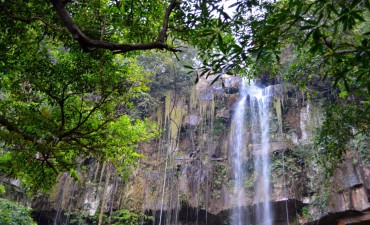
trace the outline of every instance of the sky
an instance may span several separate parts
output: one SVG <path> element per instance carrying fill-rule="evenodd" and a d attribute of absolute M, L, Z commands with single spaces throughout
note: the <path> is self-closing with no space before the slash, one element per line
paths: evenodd
<path fill-rule="evenodd" d="M 236 0 L 223 0 L 224 8 L 227 13 L 229 16 L 233 15 L 233 9 L 229 9 L 229 6 L 236 2 Z"/>

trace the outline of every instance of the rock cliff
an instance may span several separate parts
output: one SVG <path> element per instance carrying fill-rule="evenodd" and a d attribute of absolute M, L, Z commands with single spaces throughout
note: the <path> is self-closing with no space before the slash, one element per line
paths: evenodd
<path fill-rule="evenodd" d="M 213 225 L 230 224 L 230 212 L 235 206 L 236 196 L 232 188 L 234 180 L 231 166 L 229 129 L 234 110 L 234 104 L 239 96 L 238 89 L 242 79 L 225 75 L 212 86 L 209 80 L 203 79 L 189 91 L 189 96 L 178 96 L 175 91 L 169 91 L 163 102 L 150 119 L 157 121 L 162 133 L 161 139 L 139 145 L 139 151 L 145 156 L 128 179 L 121 179 L 111 165 L 101 164 L 93 159 L 82 159 L 80 169 L 80 182 L 65 174 L 59 178 L 59 183 L 49 196 L 42 195 L 32 200 L 35 219 L 41 224 L 95 224 L 99 215 L 105 215 L 110 220 L 110 215 L 117 210 L 126 209 L 135 212 L 142 212 L 151 217 L 145 221 L 141 219 L 141 224 L 192 225 Z M 270 130 L 269 152 L 271 161 L 271 198 L 274 224 L 370 224 L 370 178 L 369 149 L 366 140 L 353 140 L 352 149 L 330 177 L 315 159 L 314 136 L 324 117 L 323 106 L 326 96 L 320 95 L 310 99 L 293 85 L 274 84 L 273 88 L 273 98 L 269 114 Z M 242 161 L 248 178 L 243 182 L 246 196 L 243 200 L 243 209 L 246 215 L 253 214 L 258 203 L 254 201 L 255 174 L 252 158 L 260 154 L 261 145 L 249 145 L 247 155 Z M 245 135 L 246 140 L 251 139 L 250 128 Z"/>

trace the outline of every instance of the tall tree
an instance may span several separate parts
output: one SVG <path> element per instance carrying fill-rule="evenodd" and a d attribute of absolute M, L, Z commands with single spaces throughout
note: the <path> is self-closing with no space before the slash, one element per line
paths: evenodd
<path fill-rule="evenodd" d="M 9 2 L 0 2 L 1 16 L 0 45 L 3 49 L 0 53 L 0 138 L 0 171 L 11 178 L 18 178 L 31 188 L 48 190 L 55 182 L 58 175 L 62 172 L 69 172 L 77 177 L 76 169 L 83 159 L 88 157 L 113 163 L 121 174 L 126 173 L 140 155 L 134 151 L 137 143 L 155 136 L 156 132 L 154 125 L 146 120 L 130 118 L 127 114 L 132 106 L 132 101 L 147 90 L 147 73 L 136 62 L 133 56 L 114 55 L 112 51 L 97 50 L 85 52 L 81 51 L 81 43 L 77 42 L 59 24 L 59 17 L 51 5 L 40 1 Z M 90 30 L 91 35 L 98 35 L 100 39 L 109 34 L 109 28 L 101 28 L 100 33 Z M 99 12 L 85 8 L 80 11 L 74 11 L 74 15 L 82 17 L 86 14 Z M 91 20 L 93 26 L 96 21 Z"/>

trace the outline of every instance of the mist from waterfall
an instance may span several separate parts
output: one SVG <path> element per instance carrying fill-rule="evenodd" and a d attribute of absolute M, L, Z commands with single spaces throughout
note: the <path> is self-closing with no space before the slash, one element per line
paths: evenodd
<path fill-rule="evenodd" d="M 244 79 L 240 88 L 240 97 L 235 106 L 235 112 L 231 122 L 230 145 L 232 149 L 232 162 L 235 180 L 234 189 L 236 200 L 236 206 L 232 212 L 231 221 L 231 225 L 250 225 L 252 220 L 254 225 L 272 225 L 273 218 L 270 200 L 270 183 L 269 179 L 270 173 L 269 144 L 269 106 L 271 99 L 271 92 L 269 87 L 263 88 L 259 88 L 252 82 L 248 85 L 248 81 Z M 249 149 L 252 153 L 254 162 L 255 177 L 254 180 L 254 200 L 255 208 L 254 213 L 250 212 L 243 208 L 245 196 L 245 192 L 243 184 L 247 178 L 242 164 L 247 160 L 247 145 L 253 146 Z M 250 141 L 246 140 L 248 136 L 247 131 L 250 132 Z M 248 121 L 248 127 L 246 127 L 246 121 Z M 249 215 L 254 215 L 251 219 Z"/>

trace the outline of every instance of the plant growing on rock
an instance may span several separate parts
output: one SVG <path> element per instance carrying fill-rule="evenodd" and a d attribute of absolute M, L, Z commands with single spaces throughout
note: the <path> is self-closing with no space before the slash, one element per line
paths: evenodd
<path fill-rule="evenodd" d="M 5 225 L 36 225 L 36 224 L 32 219 L 30 216 L 30 209 L 5 199 L 0 198 L 0 224 Z"/>

